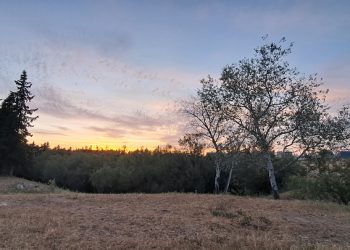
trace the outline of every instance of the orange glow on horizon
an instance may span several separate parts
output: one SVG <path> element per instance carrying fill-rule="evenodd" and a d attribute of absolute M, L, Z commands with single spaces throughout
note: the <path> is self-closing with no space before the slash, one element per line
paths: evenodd
<path fill-rule="evenodd" d="M 34 140 L 28 139 L 29 144 L 34 142 L 37 145 L 41 145 L 47 142 L 49 143 L 50 147 L 50 148 L 54 148 L 58 146 L 63 149 L 67 149 L 71 148 L 72 150 L 81 149 L 85 149 L 100 150 L 102 149 L 106 151 L 108 150 L 112 150 L 114 151 L 119 150 L 123 150 L 124 144 L 126 148 L 126 151 L 134 151 L 138 149 L 140 150 L 141 148 L 153 151 L 153 150 L 157 148 L 158 146 L 154 147 L 142 146 L 134 146 L 128 147 L 128 145 L 126 144 L 117 143 L 120 145 L 116 146 L 117 145 L 110 146 L 107 144 L 95 143 L 87 142 L 85 143 L 81 141 L 75 141 L 75 143 L 71 143 L 62 141 L 55 141 L 53 142 L 49 140 Z M 163 144 L 159 144 L 159 147 L 163 148 L 164 146 Z M 130 142 L 130 144 L 134 144 L 136 143 Z"/>
<path fill-rule="evenodd" d="M 80 149 L 105 150 L 124 150 L 123 148 L 125 145 L 127 151 L 134 151 L 141 148 L 146 149 L 152 151 L 158 147 L 163 148 L 169 143 L 154 139 L 150 140 L 146 140 L 141 138 L 137 139 L 131 138 L 126 139 L 121 142 L 112 138 L 92 138 L 95 139 L 101 139 L 99 140 L 90 140 L 78 139 L 82 136 L 77 134 L 75 138 L 70 137 L 66 139 L 66 136 L 50 135 L 44 136 L 40 134 L 33 134 L 33 137 L 28 137 L 28 143 L 33 143 L 33 142 L 37 145 L 41 145 L 48 142 L 51 149 L 58 146 L 63 149 L 63 148 L 67 149 L 71 148 L 73 150 Z M 179 149 L 178 145 L 172 145 L 172 149 Z"/>

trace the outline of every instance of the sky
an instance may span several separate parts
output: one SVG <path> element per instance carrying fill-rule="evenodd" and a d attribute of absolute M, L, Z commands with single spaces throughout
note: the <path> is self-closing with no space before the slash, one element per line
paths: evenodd
<path fill-rule="evenodd" d="M 48 142 L 53 146 L 80 148 L 85 146 L 119 148 L 125 145 L 130 149 L 142 147 L 153 148 L 170 144 L 177 147 L 178 140 L 190 129 L 183 118 L 176 113 L 177 101 L 195 94 L 200 85 L 200 80 L 210 75 L 218 79 L 223 68 L 244 58 L 254 57 L 254 48 L 264 44 L 262 37 L 268 34 L 267 42 L 279 42 L 284 36 L 288 44 L 294 42 L 292 52 L 286 59 L 292 67 L 297 67 L 302 74 L 309 75 L 317 72 L 319 77 L 324 79 L 323 89 L 330 89 L 327 101 L 334 111 L 350 101 L 350 0 L 327 1 L 323 0 L 279 0 L 263 1 L 259 0 L 233 1 L 134 0 L 114 1 L 63 0 L 59 1 L 47 0 L 0 0 L 0 99 L 4 99 L 15 86 L 14 80 L 18 80 L 23 70 L 27 72 L 29 82 L 33 84 L 31 90 L 35 96 L 30 104 L 30 108 L 39 108 L 35 114 L 39 116 L 30 131 L 33 135 L 28 141 L 40 144 Z"/>

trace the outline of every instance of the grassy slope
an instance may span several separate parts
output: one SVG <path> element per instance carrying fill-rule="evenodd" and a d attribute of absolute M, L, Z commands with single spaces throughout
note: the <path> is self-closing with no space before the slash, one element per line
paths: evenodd
<path fill-rule="evenodd" d="M 0 195 L 3 194 L 10 194 L 31 193 L 69 193 L 69 191 L 58 188 L 54 185 L 49 185 L 32 181 L 27 180 L 25 179 L 14 177 L 8 177 L 0 176 Z M 29 185 L 31 184 L 35 185 L 35 188 L 31 189 L 18 190 L 17 185 L 19 184 L 25 185 Z"/>
<path fill-rule="evenodd" d="M 185 194 L 176 193 L 162 194 L 112 194 L 108 195 L 75 193 L 53 189 L 44 185 L 39 193 L 21 193 L 13 188 L 18 184 L 26 180 L 0 177 L 0 249 L 350 249 L 350 207 L 327 203 L 290 200 L 277 200 L 217 195 Z"/>

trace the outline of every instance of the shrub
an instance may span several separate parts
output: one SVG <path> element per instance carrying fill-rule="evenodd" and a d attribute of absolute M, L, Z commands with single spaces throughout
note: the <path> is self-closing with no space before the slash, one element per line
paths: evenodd
<path fill-rule="evenodd" d="M 315 159 L 311 159 L 307 162 L 306 167 L 308 171 L 307 176 L 296 176 L 289 178 L 287 185 L 289 190 L 292 190 L 292 194 L 297 198 L 302 199 L 327 200 L 333 201 L 342 204 L 348 205 L 350 201 L 350 162 L 343 162 L 336 158 L 328 159 L 317 158 Z"/>
<path fill-rule="evenodd" d="M 142 192 L 150 193 L 171 192 L 194 192 L 205 193 L 212 192 L 215 171 L 213 167 L 212 158 L 199 155 L 192 155 L 175 151 L 159 149 L 152 151 L 142 149 L 127 153 L 123 151 L 102 151 L 82 150 L 72 151 L 59 148 L 48 150 L 33 158 L 34 164 L 31 174 L 25 177 L 45 183 L 55 178 L 57 186 L 66 188 L 76 191 L 88 192 L 111 193 Z"/>

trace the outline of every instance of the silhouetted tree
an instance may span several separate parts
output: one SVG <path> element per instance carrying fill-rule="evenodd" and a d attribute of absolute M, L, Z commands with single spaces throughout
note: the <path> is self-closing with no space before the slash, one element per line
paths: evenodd
<path fill-rule="evenodd" d="M 232 169 L 236 162 L 234 159 L 244 147 L 243 144 L 247 137 L 244 133 L 244 131 L 234 124 L 226 120 L 221 112 L 216 112 L 212 104 L 205 102 L 199 98 L 193 97 L 180 101 L 181 107 L 180 112 L 188 119 L 190 127 L 195 133 L 186 135 L 178 141 L 180 146 L 188 147 L 201 153 L 205 146 L 214 149 L 216 175 L 215 176 L 214 192 L 219 194 L 220 187 L 219 183 L 222 170 L 230 170 L 228 180 L 225 189 L 225 193 L 227 193 L 232 174 Z"/>
<path fill-rule="evenodd" d="M 222 71 L 219 84 L 214 83 L 214 79 L 202 80 L 203 87 L 198 93 L 204 103 L 208 103 L 207 107 L 214 107 L 213 111 L 222 114 L 226 120 L 235 124 L 252 138 L 255 146 L 260 150 L 262 157 L 261 164 L 265 166 L 268 171 L 271 185 L 275 200 L 279 197 L 274 168 L 269 150 L 274 144 L 286 150 L 292 150 L 301 157 L 307 152 L 325 147 L 331 147 L 348 140 L 349 134 L 345 132 L 349 126 L 349 116 L 346 108 L 339 113 L 338 117 L 329 116 L 327 105 L 323 102 L 328 91 L 317 90 L 321 84 L 315 74 L 308 77 L 300 77 L 297 69 L 289 67 L 289 63 L 282 59 L 291 52 L 292 43 L 286 50 L 276 43 L 268 43 L 255 49 L 255 57 L 250 59 L 246 58 L 231 66 L 226 66 Z M 280 42 L 285 42 L 284 37 Z"/>
<path fill-rule="evenodd" d="M 220 113 L 213 112 L 211 108 L 198 98 L 192 97 L 186 100 L 183 100 L 180 102 L 181 106 L 180 112 L 184 115 L 189 119 L 189 123 L 191 127 L 195 132 L 191 135 L 185 135 L 182 140 L 181 138 L 178 143 L 182 146 L 186 145 L 198 150 L 200 145 L 202 148 L 205 146 L 213 148 L 216 152 L 216 156 L 219 156 L 223 148 L 223 143 L 226 134 L 225 131 L 226 126 L 225 121 Z M 220 174 L 223 167 L 220 157 L 216 157 L 215 164 L 215 168 L 216 172 L 215 179 L 214 193 L 219 193 L 219 184 Z M 202 139 L 202 142 L 199 141 Z"/>
<path fill-rule="evenodd" d="M 27 76 L 24 70 L 19 81 L 15 81 L 17 89 L 16 93 L 11 91 L 7 98 L 3 100 L 0 109 L 0 153 L 2 173 L 13 175 L 13 171 L 20 168 L 28 167 L 29 162 L 28 157 L 28 151 L 29 147 L 27 144 L 27 136 L 33 136 L 28 132 L 28 127 L 32 127 L 32 122 L 39 117 L 30 117 L 37 109 L 30 109 L 27 105 L 34 97 L 29 90 L 32 85 L 30 82 L 27 82 Z"/>

